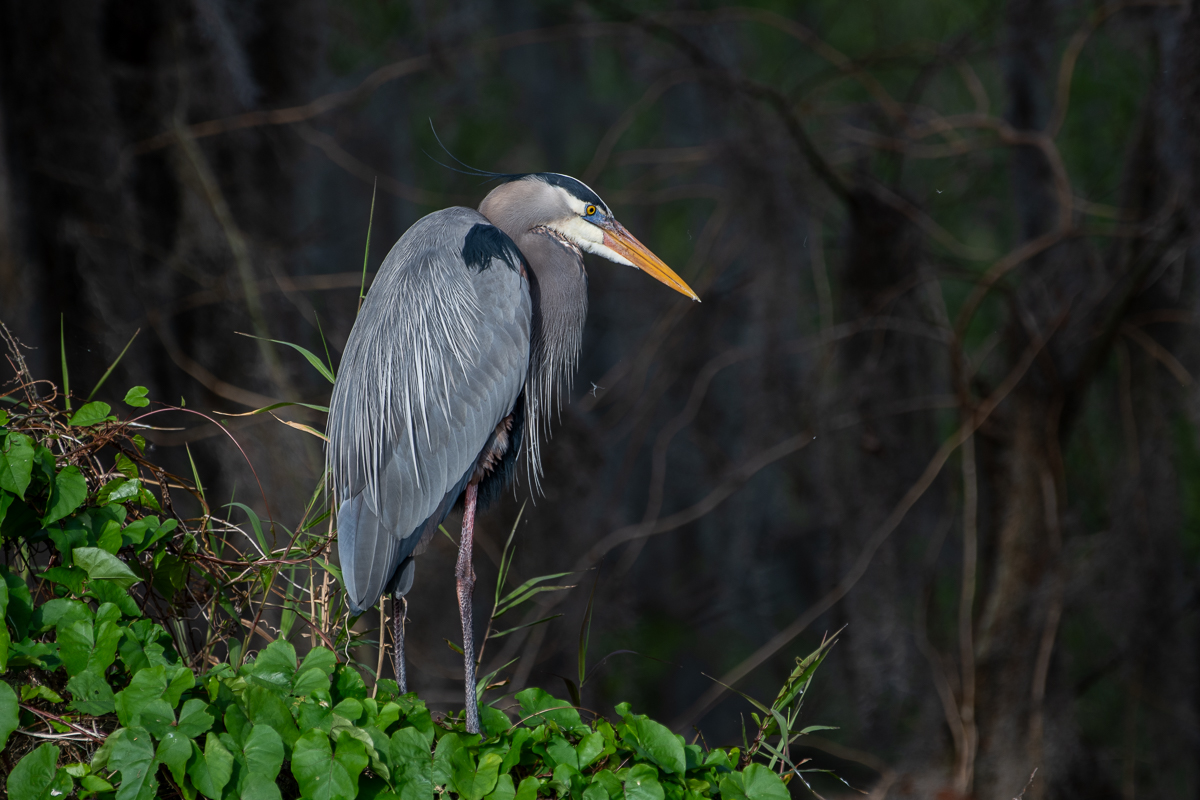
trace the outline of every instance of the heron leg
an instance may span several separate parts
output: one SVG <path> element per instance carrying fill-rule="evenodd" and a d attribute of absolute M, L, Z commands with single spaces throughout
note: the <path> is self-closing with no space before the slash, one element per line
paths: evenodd
<path fill-rule="evenodd" d="M 475 579 L 472 562 L 472 551 L 473 529 L 478 489 L 477 483 L 471 482 L 466 489 L 465 505 L 456 572 L 458 598 L 463 631 L 463 646 L 465 673 L 465 705 L 467 732 L 480 733 L 480 725 L 475 684 L 475 656 L 473 636 L 472 596 Z"/>
<path fill-rule="evenodd" d="M 401 694 L 407 694 L 407 688 L 405 650 L 405 627 L 407 615 L 407 599 L 397 593 L 392 599 L 393 617 L 393 657 L 396 680 Z"/>

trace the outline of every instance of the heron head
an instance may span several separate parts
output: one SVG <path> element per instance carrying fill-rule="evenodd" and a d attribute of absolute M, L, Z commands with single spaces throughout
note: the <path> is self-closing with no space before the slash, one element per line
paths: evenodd
<path fill-rule="evenodd" d="M 496 187 L 482 202 L 479 211 L 507 232 L 546 232 L 568 242 L 578 248 L 616 263 L 640 269 L 675 290 L 697 301 L 699 297 L 681 278 L 616 220 L 605 203 L 593 190 L 577 179 L 557 173 L 535 173 L 522 176 Z"/>

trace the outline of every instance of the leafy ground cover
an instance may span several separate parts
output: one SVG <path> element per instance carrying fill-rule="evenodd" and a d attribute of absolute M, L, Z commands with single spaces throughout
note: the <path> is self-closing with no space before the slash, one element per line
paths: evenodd
<path fill-rule="evenodd" d="M 198 475 L 187 482 L 150 461 L 138 426 L 149 403 L 141 386 L 127 392 L 123 420 L 104 402 L 86 402 L 74 411 L 49 383 L 32 381 L 18 365 L 18 379 L 0 406 L 0 762 L 11 800 L 66 797 L 95 798 L 361 798 L 521 800 L 550 797 L 578 800 L 787 800 L 792 779 L 805 786 L 804 767 L 792 760 L 788 746 L 808 730 L 797 726 L 803 696 L 831 642 L 799 662 L 775 701 L 751 715 L 757 728 L 736 748 L 709 747 L 698 737 L 692 742 L 621 703 L 608 715 L 582 710 L 576 685 L 569 703 L 534 687 L 481 705 L 484 734 L 467 735 L 461 715 L 433 714 L 420 699 L 344 656 L 364 634 L 354 632 L 336 595 L 336 568 L 321 559 L 331 539 L 328 509 L 308 508 L 295 532 L 264 525 L 245 505 L 231 504 L 249 515 L 248 530 L 238 528 L 210 513 Z M 534 580 L 497 599 L 492 619 L 547 588 Z M 171 491 L 188 493 L 203 511 L 197 519 L 179 515 Z M 280 615 L 279 636 L 269 636 L 258 623 L 270 604 Z M 267 539 L 283 537 L 287 545 L 272 549 Z M 19 366 L 19 351 L 10 339 L 10 355 Z"/>

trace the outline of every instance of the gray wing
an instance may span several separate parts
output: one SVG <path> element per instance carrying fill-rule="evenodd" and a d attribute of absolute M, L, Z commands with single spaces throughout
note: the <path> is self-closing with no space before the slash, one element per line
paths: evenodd
<path fill-rule="evenodd" d="M 480 453 L 500 421 L 510 413 L 521 392 L 528 372 L 531 300 L 520 253 L 509 239 L 473 209 L 452 208 L 426 216 L 411 227 L 391 250 L 376 277 L 346 345 L 330 404 L 327 459 L 338 501 L 338 547 L 344 586 L 355 614 L 373 605 L 393 578 L 411 585 L 410 564 L 402 577 L 396 572 L 417 546 L 425 529 L 438 525 L 465 486 Z"/>

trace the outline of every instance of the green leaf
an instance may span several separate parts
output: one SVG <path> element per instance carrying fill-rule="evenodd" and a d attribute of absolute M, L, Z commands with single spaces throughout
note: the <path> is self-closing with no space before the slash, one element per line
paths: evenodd
<path fill-rule="evenodd" d="M 522 779 L 518 787 L 514 800 L 536 800 L 540 781 L 535 777 L 530 776 Z"/>
<path fill-rule="evenodd" d="M 0 572 L 0 675 L 6 671 L 11 640 L 6 621 L 9 598 L 9 590 L 3 574 Z M 5 497 L 13 497 L 0 492 L 0 501 Z M 3 745 L 0 741 L 0 750 L 3 750 Z"/>
<path fill-rule="evenodd" d="M 5 621 L 11 628 L 14 640 L 19 641 L 25 638 L 28 632 L 28 626 L 33 614 L 33 602 L 29 588 L 22 577 L 11 572 L 4 565 L 0 565 L 0 575 L 5 583 L 8 597 L 5 609 Z"/>
<path fill-rule="evenodd" d="M 161 740 L 166 733 L 175 726 L 175 717 L 173 708 L 161 698 L 154 698 L 139 712 L 139 723 L 144 727 L 157 739 Z"/>
<path fill-rule="evenodd" d="M 433 761 L 429 742 L 417 728 L 407 727 L 399 730 L 392 735 L 390 745 L 390 767 L 393 785 L 399 788 L 402 800 L 432 800 L 433 794 L 432 769 Z"/>
<path fill-rule="evenodd" d="M 68 425 L 79 427 L 89 427 L 104 421 L 108 416 L 112 408 L 105 402 L 95 401 L 83 405 L 70 419 Z"/>
<path fill-rule="evenodd" d="M 570 766 L 573 770 L 578 771 L 580 766 L 577 753 L 574 747 L 564 738 L 556 735 L 546 747 L 546 751 L 553 761 L 554 765 L 563 764 Z"/>
<path fill-rule="evenodd" d="M 288 748 L 292 747 L 300 735 L 289 709 L 279 695 L 261 686 L 255 685 L 248 685 L 244 695 L 247 716 L 254 725 L 264 724 L 276 730 Z M 321 736 L 327 735 L 322 731 Z"/>
<path fill-rule="evenodd" d="M 541 592 L 562 590 L 572 588 L 574 586 L 538 586 L 537 584 L 572 574 L 568 572 L 544 575 L 532 578 L 525 582 L 502 598 L 497 605 L 494 616 L 498 617 Z"/>
<path fill-rule="evenodd" d="M 251 666 L 250 674 L 254 680 L 269 688 L 285 693 L 291 685 L 292 678 L 296 670 L 296 654 L 293 646 L 282 639 L 277 639 L 261 651 Z"/>
<path fill-rule="evenodd" d="M 76 510 L 85 501 L 87 494 L 87 484 L 78 467 L 71 465 L 62 469 L 55 477 L 48 509 L 41 523 L 45 526 L 64 518 Z"/>
<path fill-rule="evenodd" d="M 56 692 L 49 687 L 42 685 L 26 684 L 21 687 L 20 697 L 22 701 L 27 701 L 35 699 L 42 699 L 54 703 L 60 703 L 64 702 L 63 698 Z M 1 740 L 0 742 L 0 749 L 4 748 Z"/>
<path fill-rule="evenodd" d="M 582 800 L 610 800 L 610 796 L 607 790 L 599 783 L 592 783 L 583 791 Z"/>
<path fill-rule="evenodd" d="M 24 434 L 10 431 L 5 437 L 3 446 L 0 450 L 0 488 L 11 492 L 24 501 L 24 493 L 31 480 L 34 451 L 32 439 Z"/>
<path fill-rule="evenodd" d="M 578 768 L 582 770 L 592 763 L 604 750 L 605 746 L 604 736 L 598 732 L 593 732 L 582 737 L 576 748 L 578 761 Z"/>
<path fill-rule="evenodd" d="M 642 763 L 634 766 L 630 769 L 624 781 L 624 788 L 625 800 L 664 800 L 665 795 L 662 787 L 658 781 L 658 772 L 652 766 Z M 723 795 L 721 800 L 729 800 Z"/>
<path fill-rule="evenodd" d="M 316 368 L 321 375 L 332 384 L 335 382 L 335 377 L 332 371 L 322 362 L 320 358 L 308 350 L 296 344 L 284 341 L 249 335 L 242 333 L 241 335 L 265 341 L 268 341 L 290 347 L 303 355 L 314 368 Z"/>
<path fill-rule="evenodd" d="M 513 782 L 512 776 L 508 774 L 502 774 L 498 776 L 495 788 L 490 794 L 486 796 L 485 800 L 514 800 L 515 796 L 515 788 Z"/>
<path fill-rule="evenodd" d="M 520 705 L 522 718 L 526 718 L 524 724 L 530 727 L 535 727 L 548 721 L 553 721 L 565 730 L 573 730 L 584 727 L 578 711 L 565 701 L 553 697 L 540 688 L 531 687 L 517 694 L 516 698 Z"/>
<path fill-rule="evenodd" d="M 488 738 L 501 735 L 511 727 L 512 723 L 509 717 L 500 709 L 484 704 L 480 704 L 479 708 L 482 725 Z"/>
<path fill-rule="evenodd" d="M 645 717 L 640 717 L 632 720 L 627 720 L 630 729 L 636 736 L 637 742 L 648 758 L 658 765 L 666 772 L 681 775 L 686 771 L 686 761 L 683 744 L 678 737 L 662 724 Z"/>
<path fill-rule="evenodd" d="M 0 751 L 3 751 L 9 735 L 19 727 L 19 702 L 13 688 L 6 682 L 0 681 Z"/>
<path fill-rule="evenodd" d="M 115 698 L 108 680 L 101 673 L 88 669 L 70 678 L 67 683 L 67 688 L 72 696 L 71 708 L 80 712 L 95 716 L 113 712 L 115 708 Z"/>
<path fill-rule="evenodd" d="M 0 525 L 2 525 L 7 513 L 9 507 L 16 499 L 15 495 L 6 491 L 0 491 Z"/>
<path fill-rule="evenodd" d="M 324 647 L 316 647 L 309 651 L 297 671 L 298 675 L 313 669 L 319 670 L 328 676 L 332 674 L 337 665 L 336 655 L 330 650 Z"/>
<path fill-rule="evenodd" d="M 127 688 L 116 694 L 116 710 L 119 719 L 126 727 L 137 725 L 141 713 L 153 699 L 161 698 L 172 706 L 178 704 L 182 692 L 194 685 L 194 676 L 190 669 L 184 667 L 156 665 L 137 672 Z"/>
<path fill-rule="evenodd" d="M 468 748 L 463 747 L 454 751 L 450 757 L 451 779 L 451 788 L 458 792 L 462 800 L 481 800 L 495 788 L 502 758 L 499 754 L 492 752 L 482 754 L 476 763 Z"/>
<path fill-rule="evenodd" d="M 71 594 L 77 596 L 83 594 L 83 584 L 86 578 L 86 574 L 83 570 L 73 566 L 56 566 L 42 572 L 41 577 L 49 581 L 66 587 Z"/>
<path fill-rule="evenodd" d="M 194 738 L 209 730 L 215 718 L 208 711 L 208 704 L 200 699 L 193 698 L 185 702 L 179 713 L 179 718 L 176 728 L 177 732 L 187 737 Z"/>
<path fill-rule="evenodd" d="M 157 763 L 150 734 L 142 727 L 127 727 L 116 731 L 110 738 L 114 739 L 107 765 L 111 769 L 121 773 L 121 783 L 116 796 L 117 800 L 148 800 L 156 796 L 157 782 L 155 775 Z"/>
<path fill-rule="evenodd" d="M 192 754 L 193 741 L 183 733 L 177 730 L 172 730 L 165 733 L 158 746 L 156 753 L 157 760 L 166 765 L 177 784 L 182 786 L 185 782 L 187 763 Z"/>
<path fill-rule="evenodd" d="M 252 728 L 243 748 L 249 774 L 262 775 L 274 782 L 281 769 L 285 754 L 284 744 L 278 733 L 270 726 L 260 725 Z"/>
<path fill-rule="evenodd" d="M 131 617 L 141 617 L 141 612 L 134 597 L 116 581 L 96 581 L 88 584 L 83 596 L 93 598 L 102 603 L 114 604 L 124 615 Z"/>
<path fill-rule="evenodd" d="M 332 751 L 329 736 L 322 731 L 310 730 L 296 740 L 291 761 L 291 770 L 299 785 L 303 796 L 315 800 L 331 800 L 356 797 L 357 793 L 357 778 L 369 762 L 363 744 L 351 738 L 346 738 L 339 742 L 336 753 Z"/>
<path fill-rule="evenodd" d="M 89 580 L 103 580 L 110 581 L 126 590 L 141 580 L 123 562 L 111 554 L 99 548 L 85 547 L 74 549 L 73 556 L 75 563 L 87 572 Z"/>
<path fill-rule="evenodd" d="M 161 626 L 147 619 L 138 619 L 124 629 L 124 638 L 119 646 L 121 658 L 130 674 L 134 674 L 152 666 L 167 666 L 174 657 L 174 650 L 169 636 Z M 173 658 L 166 658 L 169 652 Z"/>
<path fill-rule="evenodd" d="M 143 386 L 134 386 L 128 391 L 123 400 L 123 402 L 130 406 L 139 408 L 149 406 L 149 400 L 147 399 L 148 389 Z"/>
<path fill-rule="evenodd" d="M 206 734 L 206 742 L 203 753 L 195 742 L 192 743 L 192 754 L 187 765 L 187 774 L 199 792 L 214 800 L 221 800 L 223 789 L 232 775 L 233 756 L 221 743 L 217 736 L 210 732 Z"/>
<path fill-rule="evenodd" d="M 131 480 L 121 476 L 106 483 L 98 492 L 97 501 L 100 505 L 105 505 L 124 502 L 137 498 L 142 489 L 140 480 Z"/>
<path fill-rule="evenodd" d="M 751 764 L 741 773 L 732 773 L 723 777 L 720 782 L 721 800 L 790 800 L 790 794 L 787 788 L 776 774 L 762 764 Z"/>
<path fill-rule="evenodd" d="M 7 793 L 10 800 L 39 800 L 50 797 L 57 773 L 56 766 L 59 756 L 59 749 L 55 746 L 45 742 L 19 761 L 7 781 Z"/>

